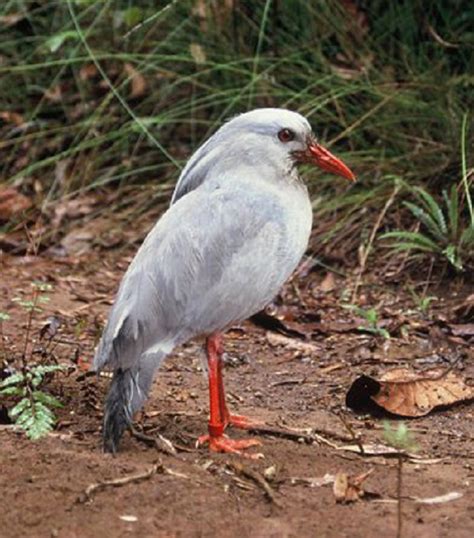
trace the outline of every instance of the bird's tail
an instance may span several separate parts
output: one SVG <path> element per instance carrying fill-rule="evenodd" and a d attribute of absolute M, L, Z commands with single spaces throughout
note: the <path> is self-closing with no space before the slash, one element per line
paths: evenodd
<path fill-rule="evenodd" d="M 151 386 L 153 381 L 154 372 L 160 361 L 149 361 L 140 363 L 137 367 L 126 369 L 117 369 L 114 373 L 105 404 L 105 410 L 103 424 L 103 447 L 105 452 L 110 452 L 114 453 L 118 450 L 119 443 L 125 429 L 131 425 L 133 419 L 133 415 L 141 408 L 147 398 Z"/>

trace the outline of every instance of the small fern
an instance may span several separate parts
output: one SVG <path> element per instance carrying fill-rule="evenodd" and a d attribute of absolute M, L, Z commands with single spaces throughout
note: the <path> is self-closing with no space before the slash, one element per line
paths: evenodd
<path fill-rule="evenodd" d="M 46 375 L 64 369 L 59 365 L 35 365 L 23 372 L 18 372 L 8 377 L 0 382 L 0 395 L 15 397 L 20 398 L 17 404 L 9 410 L 9 416 L 26 434 L 31 440 L 36 440 L 42 437 L 51 431 L 55 427 L 56 417 L 50 408 L 55 408 L 62 407 L 62 404 L 54 397 L 50 394 L 44 392 L 39 389 Z"/>
<path fill-rule="evenodd" d="M 13 422 L 23 430 L 30 439 L 37 440 L 51 431 L 57 420 L 51 408 L 62 407 L 61 403 L 52 395 L 41 390 L 41 386 L 48 375 L 64 369 L 62 365 L 32 364 L 33 349 L 32 332 L 33 319 L 36 314 L 43 311 L 40 305 L 48 303 L 49 297 L 45 294 L 52 289 L 52 285 L 41 282 L 32 282 L 33 291 L 31 299 L 16 298 L 12 299 L 27 312 L 27 320 L 23 351 L 20 357 L 18 357 L 19 367 L 15 373 L 0 381 L 0 396 L 9 396 L 15 404 L 9 411 L 9 416 Z M 9 320 L 10 316 L 4 312 L 0 312 L 0 348 L 6 360 L 7 354 L 4 346 L 3 323 Z"/>

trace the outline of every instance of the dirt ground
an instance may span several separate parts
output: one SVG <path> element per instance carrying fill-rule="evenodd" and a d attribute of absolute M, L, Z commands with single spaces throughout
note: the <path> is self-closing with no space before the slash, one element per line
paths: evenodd
<path fill-rule="evenodd" d="M 175 351 L 163 365 L 144 412 L 137 420 L 137 427 L 148 436 L 147 442 L 127 434 L 116 457 L 102 454 L 100 447 L 102 404 L 109 380 L 86 372 L 117 284 L 130 259 L 112 251 L 62 259 L 5 256 L 0 259 L 0 310 L 10 313 L 12 320 L 4 324 L 8 358 L 21 352 L 26 330 L 26 315 L 12 299 L 31 295 L 31 281 L 51 282 L 50 301 L 33 321 L 34 360 L 42 360 L 38 332 L 50 315 L 62 322 L 50 351 L 69 370 L 55 376 L 47 388 L 64 403 L 56 430 L 42 441 L 32 442 L 8 422 L 4 408 L 9 401 L 0 402 L 0 486 L 1 490 L 0 537 L 135 537 L 364 537 L 397 536 L 397 459 L 377 450 L 360 452 L 359 445 L 384 444 L 383 417 L 357 414 L 345 406 L 345 397 L 352 382 L 362 374 L 376 377 L 393 368 L 403 366 L 418 372 L 434 367 L 452 368 L 469 384 L 473 384 L 472 310 L 466 300 L 474 290 L 465 283 L 453 283 L 441 290 L 429 290 L 436 297 L 427 316 L 418 310 L 405 285 L 382 282 L 376 274 L 366 278 L 358 293 L 358 303 L 379 311 L 378 325 L 391 333 L 391 339 L 358 328 L 365 323 L 341 303 L 349 297 L 354 278 L 336 276 L 323 270 L 305 271 L 287 285 L 281 299 L 270 310 L 294 333 L 286 334 L 248 322 L 229 331 L 224 340 L 226 352 L 226 383 L 230 408 L 285 430 L 285 434 L 229 430 L 230 437 L 255 436 L 264 443 L 249 453 L 261 452 L 265 456 L 257 460 L 209 452 L 206 447 L 195 448 L 196 438 L 207 430 L 207 383 L 202 367 L 202 342 L 192 342 Z M 404 461 L 403 472 L 403 536 L 408 537 L 474 537 L 473 480 L 473 408 L 468 401 L 408 421 L 419 449 Z M 355 502 L 336 502 L 329 475 L 345 472 L 353 479 L 372 471 L 361 485 L 367 494 Z M 178 454 L 165 454 L 149 441 L 160 435 L 170 441 Z M 123 484 L 105 484 L 123 477 Z"/>

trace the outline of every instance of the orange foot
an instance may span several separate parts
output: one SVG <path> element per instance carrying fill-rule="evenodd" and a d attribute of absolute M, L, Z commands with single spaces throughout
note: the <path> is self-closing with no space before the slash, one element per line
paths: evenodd
<path fill-rule="evenodd" d="M 255 420 L 245 416 L 241 415 L 237 415 L 229 414 L 227 421 L 227 423 L 237 428 L 249 430 L 258 429 L 265 425 L 265 423 L 261 421 Z"/>
<path fill-rule="evenodd" d="M 199 446 L 208 443 L 211 451 L 238 454 L 253 459 L 257 459 L 262 456 L 259 454 L 245 454 L 241 451 L 254 446 L 259 446 L 263 443 L 256 439 L 252 439 L 234 440 L 229 438 L 225 435 L 213 436 L 207 434 L 199 437 L 196 445 Z"/>

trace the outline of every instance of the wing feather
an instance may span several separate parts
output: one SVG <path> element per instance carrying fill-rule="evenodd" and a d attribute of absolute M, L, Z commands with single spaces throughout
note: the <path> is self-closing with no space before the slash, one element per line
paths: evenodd
<path fill-rule="evenodd" d="M 286 237 L 282 215 L 284 205 L 279 196 L 254 188 L 250 182 L 247 189 L 215 188 L 210 191 L 203 186 L 187 194 L 170 207 L 150 232 L 127 271 L 120 286 L 95 358 L 95 367 L 113 369 L 130 367 L 143 355 L 151 350 L 168 349 L 196 335 L 220 330 L 232 323 L 247 318 L 269 302 L 300 259 L 287 259 Z"/>

